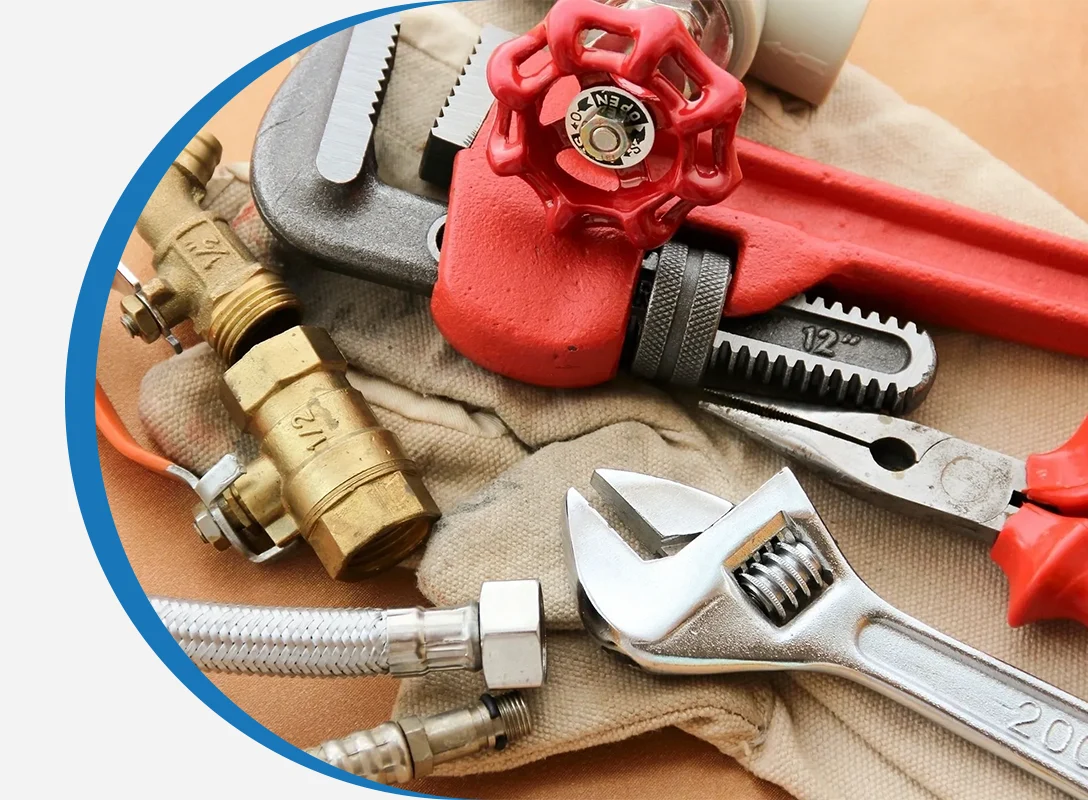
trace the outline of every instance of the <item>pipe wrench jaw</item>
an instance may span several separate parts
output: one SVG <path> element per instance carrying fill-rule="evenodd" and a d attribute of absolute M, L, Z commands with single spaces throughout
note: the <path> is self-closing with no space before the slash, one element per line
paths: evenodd
<path fill-rule="evenodd" d="M 600 470 L 591 483 L 608 498 L 618 493 L 623 501 L 618 510 L 626 522 L 646 507 L 645 497 L 673 497 L 677 518 L 685 516 L 685 499 L 705 502 L 700 512 L 708 521 L 705 529 L 671 555 L 646 560 L 639 556 L 577 490 L 567 492 L 565 552 L 586 631 L 607 649 L 617 651 L 651 672 L 685 674 L 783 668 L 796 662 L 797 646 L 804 641 L 814 644 L 838 614 L 806 614 L 822 600 L 831 612 L 836 585 L 861 585 L 794 475 L 786 468 L 737 506 L 681 484 L 635 473 Z M 643 517 L 640 538 L 647 545 L 654 526 Z M 669 541 L 671 527 L 655 528 L 662 541 Z M 713 519 L 711 497 L 724 512 Z"/>

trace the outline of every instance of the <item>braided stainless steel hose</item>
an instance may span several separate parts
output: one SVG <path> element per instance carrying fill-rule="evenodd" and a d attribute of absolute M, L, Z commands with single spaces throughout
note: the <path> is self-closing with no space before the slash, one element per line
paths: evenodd
<path fill-rule="evenodd" d="M 203 671 L 308 676 L 354 676 L 387 674 L 402 677 L 422 675 L 433 670 L 483 670 L 489 688 L 524 688 L 540 686 L 544 679 L 543 614 L 538 581 L 506 581 L 484 583 L 479 602 L 456 608 L 355 609 L 266 607 L 211 603 L 152 596 L 150 600 L 163 623 L 190 659 Z"/>
<path fill-rule="evenodd" d="M 347 772 L 385 784 L 400 783 L 430 774 L 436 765 L 488 749 L 503 750 L 509 742 L 531 733 L 531 718 L 524 700 L 518 691 L 496 696 L 485 694 L 472 706 L 427 716 L 412 716 L 396 721 L 390 721 L 369 730 L 358 731 L 344 738 L 328 741 L 306 752 Z"/>

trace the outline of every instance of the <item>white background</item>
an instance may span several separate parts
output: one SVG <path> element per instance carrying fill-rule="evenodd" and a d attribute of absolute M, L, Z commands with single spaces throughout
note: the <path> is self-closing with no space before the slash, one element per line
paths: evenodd
<path fill-rule="evenodd" d="M 140 163 L 177 119 L 229 74 L 283 42 L 326 23 L 391 3 L 362 0 L 273 4 L 244 0 L 200 4 L 173 2 L 37 2 L 7 4 L 3 15 L 2 82 L 3 206 L 2 381 L 3 456 L 0 460 L 4 537 L 2 580 L 4 637 L 0 656 L 3 734 L 0 791 L 10 797 L 62 796 L 98 789 L 114 797 L 245 797 L 263 789 L 278 798 L 304 791 L 320 791 L 322 799 L 383 795 L 315 773 L 262 747 L 209 710 L 162 664 L 125 615 L 99 567 L 79 513 L 69 471 L 64 430 L 64 368 L 72 314 L 86 265 L 109 212 Z M 228 30 L 234 46 L 204 46 L 211 39 L 222 42 Z"/>

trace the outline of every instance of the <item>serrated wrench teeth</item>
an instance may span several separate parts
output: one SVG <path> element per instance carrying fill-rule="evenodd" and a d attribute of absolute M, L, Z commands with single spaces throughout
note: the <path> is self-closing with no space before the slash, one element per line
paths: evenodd
<path fill-rule="evenodd" d="M 453 162 L 458 153 L 472 145 L 494 103 L 486 75 L 486 66 L 495 50 L 516 35 L 492 25 L 483 25 L 477 42 L 446 102 L 435 121 L 429 134 L 420 164 L 419 173 L 422 180 L 448 189 L 452 180 Z"/>
<path fill-rule="evenodd" d="M 902 325 L 895 317 L 883 318 L 875 312 L 864 314 L 860 309 L 844 307 L 842 303 L 798 296 L 763 314 L 746 318 L 723 317 L 718 330 L 703 386 L 713 389 L 730 389 L 800 399 L 826 405 L 903 414 L 920 405 L 930 389 L 936 373 L 937 355 L 932 338 L 910 321 Z"/>
<path fill-rule="evenodd" d="M 392 68 L 399 31 L 398 15 L 390 15 L 359 24 L 352 29 L 348 46 L 316 157 L 317 169 L 326 180 L 338 184 L 348 183 L 356 179 L 362 171 L 365 158 L 372 143 L 374 129 Z"/>

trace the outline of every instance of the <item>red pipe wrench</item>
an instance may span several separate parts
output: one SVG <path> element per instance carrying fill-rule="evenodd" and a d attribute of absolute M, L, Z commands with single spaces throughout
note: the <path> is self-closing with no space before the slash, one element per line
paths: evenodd
<path fill-rule="evenodd" d="M 1088 243 L 1065 238 L 821 164 L 743 139 L 735 140 L 744 181 L 724 203 L 692 210 L 681 236 L 696 234 L 700 245 L 736 256 L 724 306 L 726 316 L 745 316 L 765 311 L 807 289 L 828 286 L 843 298 L 873 309 L 1088 358 Z M 633 294 L 645 254 L 614 232 L 590 229 L 551 234 L 545 227 L 546 212 L 537 195 L 521 180 L 495 176 L 484 153 L 493 114 L 471 147 L 457 155 L 432 310 L 442 332 L 459 352 L 490 370 L 539 385 L 578 388 L 611 379 L 619 365 Z"/>

